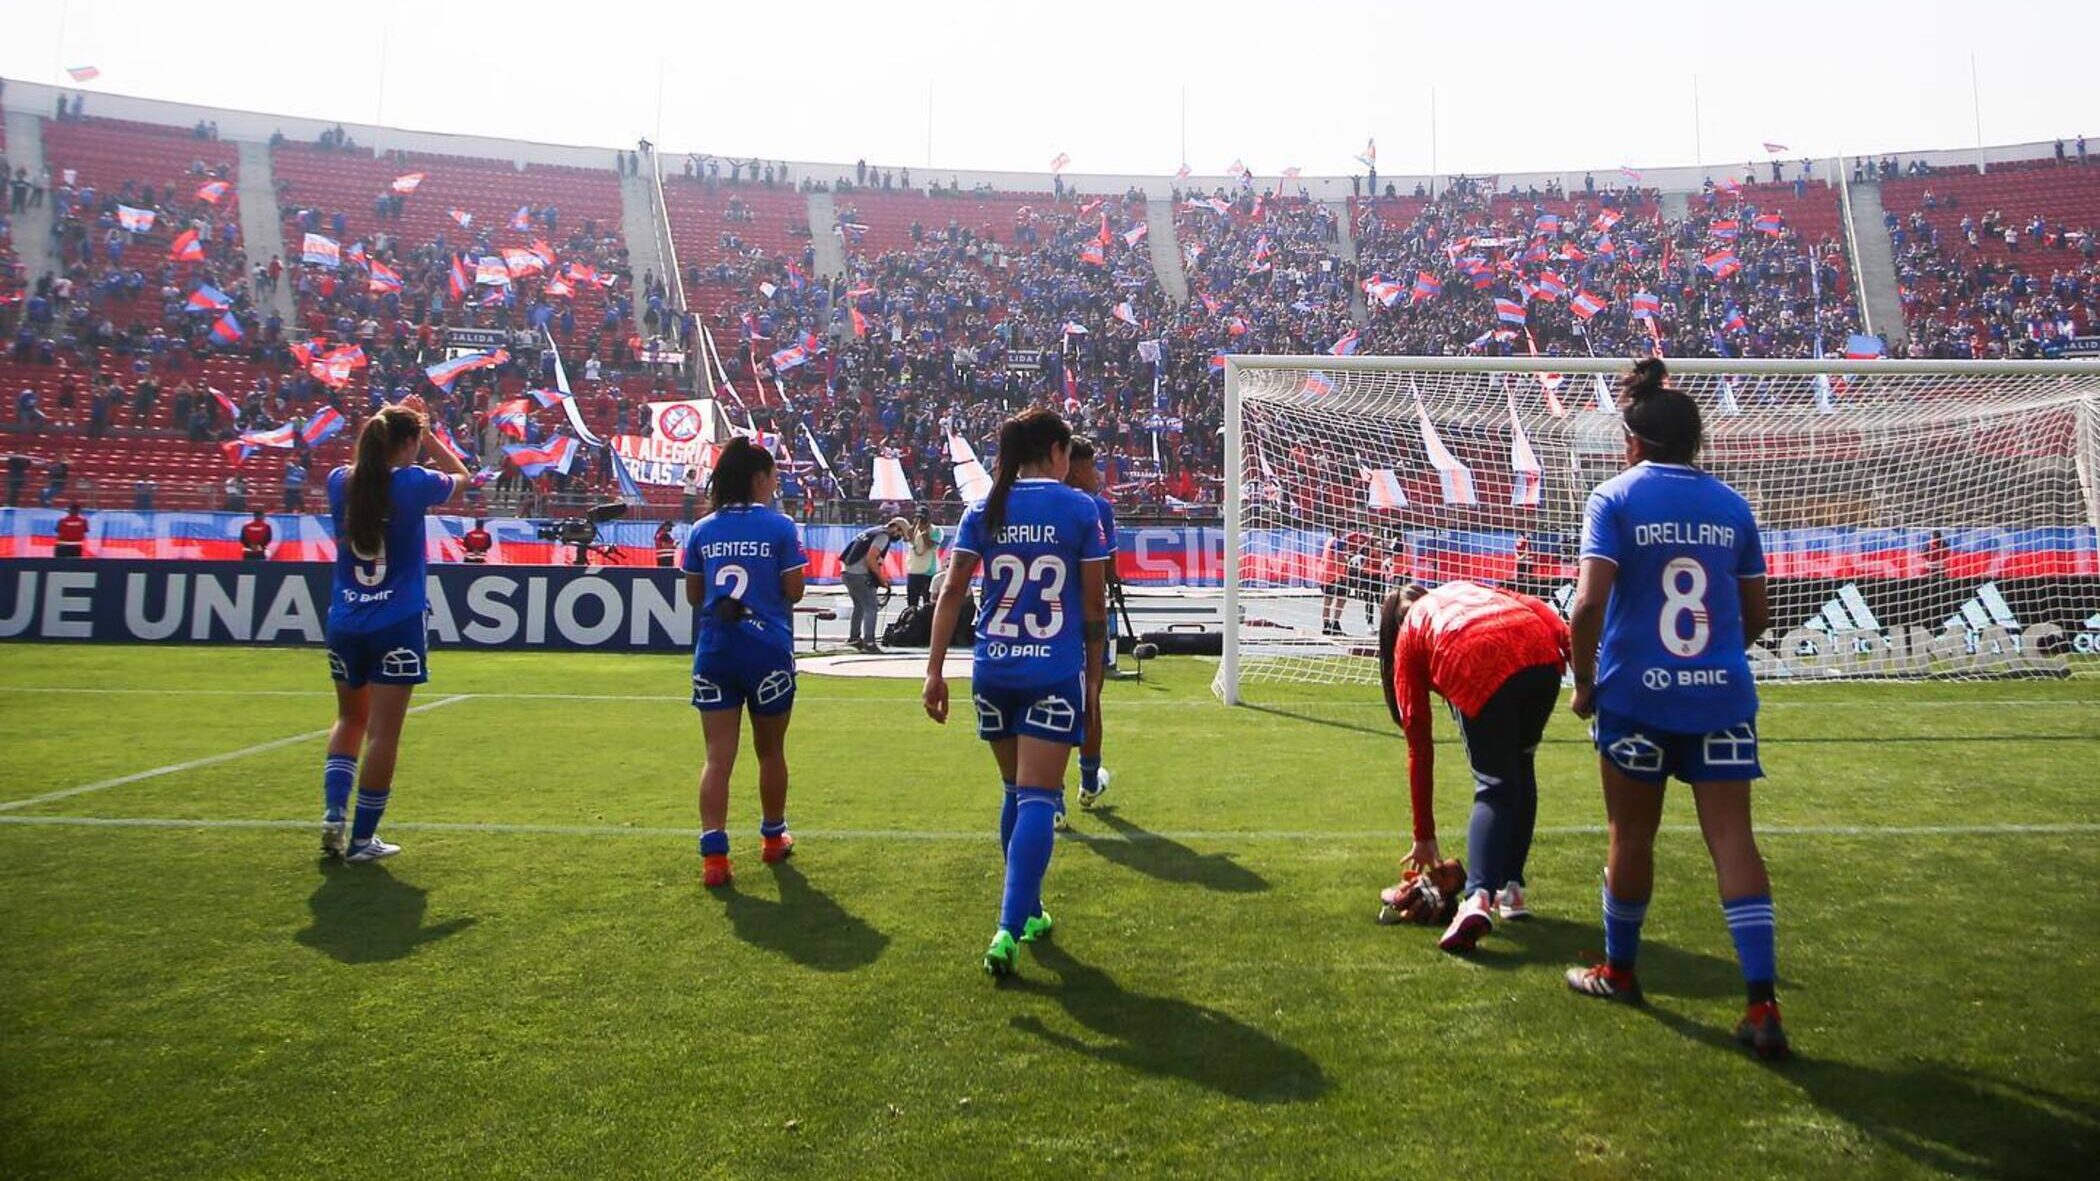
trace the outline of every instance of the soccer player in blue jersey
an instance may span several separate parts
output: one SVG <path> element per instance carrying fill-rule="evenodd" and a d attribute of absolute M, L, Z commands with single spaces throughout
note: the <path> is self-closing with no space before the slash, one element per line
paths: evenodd
<path fill-rule="evenodd" d="M 710 514 L 694 525 L 685 542 L 681 564 L 688 603 L 698 608 L 691 703 L 700 712 L 706 751 L 698 789 L 704 886 L 725 886 L 733 878 L 726 825 L 729 779 L 738 751 L 742 714 L 748 709 L 759 768 L 761 860 L 769 865 L 789 856 L 795 843 L 784 818 L 789 775 L 783 747 L 796 692 L 791 610 L 804 594 L 807 559 L 794 522 L 768 505 L 778 488 L 772 455 L 744 438 L 735 438 L 723 447 L 710 478 Z"/>
<path fill-rule="evenodd" d="M 414 686 L 427 680 L 426 512 L 461 495 L 468 477 L 460 460 L 425 434 L 425 409 L 413 395 L 400 404 L 384 406 L 365 421 L 359 433 L 353 464 L 333 470 L 326 483 L 336 550 L 325 638 L 338 704 L 324 767 L 323 853 L 356 864 L 398 854 L 399 847 L 379 839 L 376 831 L 389 799 L 401 732 Z M 348 816 L 353 783 L 357 786 L 354 814 Z M 417 466 L 418 454 L 440 470 Z"/>
<path fill-rule="evenodd" d="M 1079 758 L 1080 782 L 1078 801 L 1083 809 L 1091 809 L 1110 783 L 1110 773 L 1102 768 L 1103 724 L 1101 709 L 1102 686 L 1113 655 L 1113 635 L 1103 639 L 1101 665 L 1090 673 L 1087 684 L 1086 727 Z M 1082 437 L 1073 439 L 1066 483 L 1089 497 L 1095 503 L 1108 554 L 1105 582 L 1114 583 L 1117 537 L 1113 505 L 1101 494 L 1102 476 L 1097 463 L 1096 444 L 1090 439 Z M 1066 828 L 1065 813 L 1061 808 L 1057 817 L 1059 828 Z"/>
<path fill-rule="evenodd" d="M 1660 359 L 1643 359 L 1620 382 L 1628 470 L 1598 487 L 1587 503 L 1571 622 L 1575 714 L 1593 720 L 1608 818 L 1609 850 L 1603 897 L 1606 963 L 1566 973 L 1569 987 L 1584 995 L 1636 1003 L 1642 998 L 1634 967 L 1653 880 L 1653 842 L 1661 820 L 1665 782 L 1673 776 L 1690 784 L 1749 996 L 1736 1038 L 1762 1058 L 1784 1058 L 1789 1052 L 1775 996 L 1774 916 L 1770 884 L 1752 827 L 1750 782 L 1761 777 L 1756 726 L 1757 699 L 1745 648 L 1769 626 L 1765 564 L 1754 513 L 1739 492 L 1693 465 L 1703 440 L 1700 412 L 1691 397 L 1665 384 L 1666 370 Z"/>
<path fill-rule="evenodd" d="M 1063 807 L 1062 782 L 1072 747 L 1081 743 L 1087 726 L 1087 684 L 1098 675 L 1106 633 L 1106 565 L 1109 550 L 1094 500 L 1063 482 L 1071 463 L 1072 431 L 1058 415 L 1035 407 L 1010 418 L 1001 427 L 994 487 L 984 501 L 967 509 L 960 524 L 945 585 L 936 607 L 923 700 L 928 716 L 944 724 L 950 708 L 944 665 L 948 643 L 980 563 L 985 570 L 975 631 L 972 690 L 980 737 L 990 742 L 1004 785 L 1000 832 L 1007 868 L 999 924 L 982 964 L 997 979 L 1015 971 L 1019 942 L 1033 942 L 1050 933 L 1053 920 L 1041 907 L 1041 887 L 1053 849 L 1055 816 Z"/>

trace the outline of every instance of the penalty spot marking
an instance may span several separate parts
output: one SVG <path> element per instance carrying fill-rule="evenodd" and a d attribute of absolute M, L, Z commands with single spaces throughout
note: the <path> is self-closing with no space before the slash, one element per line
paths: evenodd
<path fill-rule="evenodd" d="M 232 751 L 203 757 L 20 799 L 0 802 L 0 813 L 218 764 L 326 737 L 332 727 L 324 728 L 277 739 Z M 407 712 L 413 714 L 437 709 L 474 698 L 474 694 L 458 694 L 411 707 Z"/>
<path fill-rule="evenodd" d="M 2100 823 L 2059 823 L 2049 824 L 1893 825 L 1760 825 L 1759 836 L 1857 837 L 1978 836 L 2063 836 L 2100 834 Z M 581 837 L 611 837 L 690 840 L 694 827 L 407 821 L 389 821 L 387 831 Z M 1310 841 L 1393 842 L 1402 838 L 1391 831 L 1221 830 L 1182 830 L 1130 835 L 1062 833 L 1059 839 L 1096 844 L 1138 844 L 1163 841 Z M 303 830 L 315 827 L 313 820 L 269 819 L 203 819 L 0 815 L 0 825 L 126 829 Z M 830 830 L 797 830 L 803 839 L 848 842 L 891 841 L 991 843 L 988 831 L 866 829 Z M 1540 826 L 1535 832 L 1549 836 L 1603 835 L 1603 825 Z M 1699 833 L 1697 825 L 1664 825 L 1661 831 L 1680 834 Z"/>

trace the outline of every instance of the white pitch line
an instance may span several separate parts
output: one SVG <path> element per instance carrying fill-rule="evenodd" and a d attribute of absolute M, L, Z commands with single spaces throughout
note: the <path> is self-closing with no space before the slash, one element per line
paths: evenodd
<path fill-rule="evenodd" d="M 1759 825 L 1759 836 L 1850 837 L 1985 836 L 2063 836 L 2100 834 L 2100 823 L 1879 826 L 1863 825 Z M 1336 841 L 1395 842 L 1403 838 L 1393 831 L 1227 830 L 1183 830 L 1130 834 L 1061 833 L 1062 839 L 1101 844 L 1189 841 L 1218 842 Z M 673 827 L 508 823 L 388 821 L 388 831 L 670 839 L 690 839 L 696 830 L 691 827 Z M 0 825 L 100 828 L 300 830 L 315 827 L 312 820 L 270 819 L 208 819 L 0 815 Z M 915 842 L 990 842 L 992 831 L 866 829 L 862 830 L 797 830 L 804 839 L 849 842 L 886 841 Z M 1544 826 L 1535 831 L 1544 836 L 1593 836 L 1605 833 L 1603 825 Z M 1700 831 L 1696 825 L 1664 825 L 1663 832 L 1691 835 Z"/>
<path fill-rule="evenodd" d="M 323 728 L 235 750 L 15 800 L 0 802 L 1 813 L 150 779 L 218 764 L 326 737 L 332 728 Z M 473 694 L 459 694 L 411 707 L 408 713 L 420 713 L 475 698 Z"/>

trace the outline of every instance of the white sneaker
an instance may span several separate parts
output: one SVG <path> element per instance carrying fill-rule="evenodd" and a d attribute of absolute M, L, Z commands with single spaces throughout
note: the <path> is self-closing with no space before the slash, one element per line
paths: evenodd
<path fill-rule="evenodd" d="M 360 844 L 353 844 L 344 856 L 345 863 L 356 864 L 372 862 L 398 854 L 401 850 L 400 846 L 387 843 L 375 835 L 373 838 Z"/>
<path fill-rule="evenodd" d="M 1492 896 L 1486 889 L 1480 889 L 1473 892 L 1466 897 L 1438 944 L 1439 948 L 1447 952 L 1460 953 L 1471 951 L 1481 937 L 1491 931 L 1493 925 Z"/>
<path fill-rule="evenodd" d="M 325 858 L 339 857 L 343 854 L 347 835 L 347 825 L 343 819 L 329 819 L 325 817 L 321 825 L 321 855 Z"/>
<path fill-rule="evenodd" d="M 1099 768 L 1097 772 L 1097 788 L 1090 792 L 1082 787 L 1077 794 L 1078 802 L 1083 809 L 1091 809 L 1099 798 L 1110 787 L 1111 773 L 1105 768 Z"/>
<path fill-rule="evenodd" d="M 1522 920 L 1531 917 L 1521 883 L 1511 882 L 1496 894 L 1494 904 L 1497 915 L 1504 920 Z"/>

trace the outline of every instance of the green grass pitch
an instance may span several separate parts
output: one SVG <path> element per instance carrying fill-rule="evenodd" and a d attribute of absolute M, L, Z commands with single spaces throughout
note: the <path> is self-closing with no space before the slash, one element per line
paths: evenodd
<path fill-rule="evenodd" d="M 380 867 L 324 866 L 314 855 L 322 731 L 332 717 L 322 660 L 314 651 L 0 645 L 0 1176 L 1082 1177 L 1989 1177 L 2089 1175 L 2100 1147 L 2100 680 L 1778 688 L 1768 692 L 1759 815 L 1778 902 L 1782 999 L 1800 1060 L 1765 1068 L 1727 1043 L 1740 985 L 1686 791 L 1673 790 L 1644 954 L 1645 1011 L 1571 997 L 1559 974 L 1595 947 L 1602 841 L 1594 756 L 1565 712 L 1548 732 L 1529 924 L 1504 926 L 1469 960 L 1438 954 L 1429 929 L 1376 927 L 1376 890 L 1392 881 L 1406 823 L 1402 747 L 1368 689 L 1304 694 L 1287 710 L 1224 709 L 1208 693 L 1211 664 L 1170 659 L 1107 691 L 1112 811 L 1076 815 L 1080 838 L 1060 841 L 1045 892 L 1058 929 L 1002 988 L 978 970 L 999 898 L 996 773 L 968 726 L 925 721 L 914 682 L 806 678 L 789 742 L 798 855 L 778 870 L 758 863 L 754 767 L 740 764 L 731 820 L 740 871 L 733 892 L 704 892 L 692 835 L 699 738 L 682 658 L 439 652 L 408 732 L 386 830 L 406 851 Z M 1462 847 L 1468 786 L 1457 748 L 1444 745 L 1438 774 L 1445 847 Z"/>

